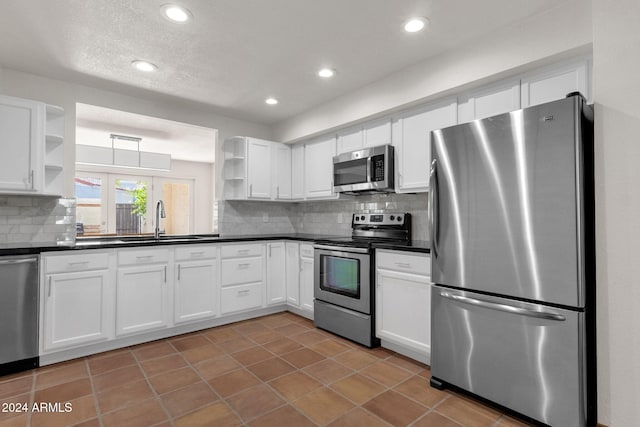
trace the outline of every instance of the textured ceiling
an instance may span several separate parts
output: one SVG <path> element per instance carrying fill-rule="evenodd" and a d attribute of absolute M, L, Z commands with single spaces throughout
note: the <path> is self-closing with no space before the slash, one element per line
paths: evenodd
<path fill-rule="evenodd" d="M 293 116 L 425 59 L 479 37 L 500 27 L 510 26 L 517 32 L 517 21 L 559 5 L 561 0 L 203 0 L 180 0 L 194 15 L 193 21 L 182 25 L 169 22 L 160 15 L 160 8 L 167 0 L 27 0 L 4 2 L 0 20 L 0 64 L 5 67 L 115 91 L 126 91 L 133 87 L 146 89 L 151 100 L 158 93 L 212 105 L 230 117 L 271 124 Z M 429 30 L 416 34 L 403 33 L 401 23 L 411 15 L 428 16 L 431 21 Z M 158 65 L 160 70 L 151 74 L 138 73 L 129 65 L 133 59 L 146 59 Z M 314 74 L 322 66 L 336 68 L 336 76 L 327 82 Z M 276 96 L 281 102 L 276 106 L 264 105 L 266 96 Z"/>

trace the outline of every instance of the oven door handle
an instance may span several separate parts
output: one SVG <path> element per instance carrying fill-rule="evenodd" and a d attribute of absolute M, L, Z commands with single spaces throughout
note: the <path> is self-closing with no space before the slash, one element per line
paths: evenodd
<path fill-rule="evenodd" d="M 331 246 L 325 245 L 318 244 L 314 245 L 315 250 L 316 249 L 335 251 L 343 252 L 362 253 L 369 253 L 369 249 L 365 248 L 348 247 L 336 246 Z"/>

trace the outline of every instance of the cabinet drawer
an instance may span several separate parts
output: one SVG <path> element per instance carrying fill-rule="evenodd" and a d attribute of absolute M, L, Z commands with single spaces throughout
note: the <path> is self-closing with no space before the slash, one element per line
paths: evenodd
<path fill-rule="evenodd" d="M 148 264 L 153 263 L 166 263 L 169 259 L 169 249 L 161 248 L 148 248 L 150 249 L 120 250 L 118 253 L 118 265 L 125 265 Z"/>
<path fill-rule="evenodd" d="M 229 287 L 221 289 L 221 311 L 223 314 L 247 309 L 258 308 L 262 306 L 263 286 L 261 283 L 251 284 Z"/>
<path fill-rule="evenodd" d="M 70 272 L 103 269 L 107 269 L 109 265 L 109 253 L 92 252 L 83 253 L 76 251 L 71 255 L 47 255 L 45 258 L 45 273 Z"/>
<path fill-rule="evenodd" d="M 301 257 L 312 258 L 314 257 L 314 250 L 313 245 L 304 243 L 303 243 L 301 244 L 300 245 L 300 255 Z"/>
<path fill-rule="evenodd" d="M 263 281 L 263 257 L 253 258 L 232 259 L 222 260 L 221 265 L 221 285 L 226 286 L 230 285 Z"/>
<path fill-rule="evenodd" d="M 175 252 L 175 259 L 179 261 L 179 260 L 204 259 L 216 258 L 217 249 L 215 246 L 201 245 L 186 245 L 184 246 L 176 247 Z"/>
<path fill-rule="evenodd" d="M 378 268 L 405 272 L 414 274 L 430 276 L 431 268 L 430 256 L 427 254 L 421 254 L 409 252 L 397 251 L 376 251 L 376 268 Z"/>
<path fill-rule="evenodd" d="M 221 247 L 221 257 L 224 258 L 245 257 L 256 256 L 262 255 L 264 245 L 260 244 L 245 244 L 241 245 L 229 245 Z"/>

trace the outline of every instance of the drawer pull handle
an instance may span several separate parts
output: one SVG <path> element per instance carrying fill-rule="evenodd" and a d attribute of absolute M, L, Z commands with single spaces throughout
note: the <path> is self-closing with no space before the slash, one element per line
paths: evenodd
<path fill-rule="evenodd" d="M 237 292 L 238 296 L 248 296 L 250 292 L 250 290 L 241 290 Z"/>
<path fill-rule="evenodd" d="M 69 262 L 68 265 L 70 267 L 81 265 L 84 265 L 89 264 L 89 261 L 79 261 L 75 262 Z"/>
<path fill-rule="evenodd" d="M 190 252 L 191 256 L 198 257 L 202 256 L 204 253 L 204 251 L 198 251 L 196 252 Z"/>
<path fill-rule="evenodd" d="M 404 268 L 411 268 L 411 264 L 409 263 L 396 262 L 395 264 L 397 267 Z"/>
<path fill-rule="evenodd" d="M 250 265 L 249 263 L 241 263 L 243 264 L 238 264 L 238 269 L 248 269 Z"/>
<path fill-rule="evenodd" d="M 154 258 L 154 256 L 152 255 L 148 255 L 146 256 L 136 256 L 136 260 L 149 260 Z"/>
<path fill-rule="evenodd" d="M 241 249 L 243 250 L 238 250 L 237 253 L 240 254 L 245 254 L 249 253 L 249 249 Z"/>

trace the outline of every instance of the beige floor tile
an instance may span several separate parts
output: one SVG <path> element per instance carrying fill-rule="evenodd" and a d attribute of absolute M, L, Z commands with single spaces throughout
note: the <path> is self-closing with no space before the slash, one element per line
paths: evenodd
<path fill-rule="evenodd" d="M 158 394 L 163 394 L 201 381 L 200 377 L 189 367 L 185 367 L 180 369 L 160 374 L 149 378 L 149 381 Z"/>
<path fill-rule="evenodd" d="M 224 374 L 233 370 L 240 368 L 242 366 L 237 361 L 230 356 L 226 355 L 221 357 L 206 360 L 194 365 L 197 371 L 204 379 L 208 380 Z"/>
<path fill-rule="evenodd" d="M 218 394 L 219 394 L 224 398 L 235 394 L 239 392 L 262 383 L 256 377 L 245 369 L 239 369 L 209 380 L 209 383 Z"/>
<path fill-rule="evenodd" d="M 391 425 L 389 424 L 378 417 L 369 412 L 364 410 L 360 407 L 356 407 L 329 424 L 328 427 L 387 427 Z"/>
<path fill-rule="evenodd" d="M 168 356 L 153 359 L 141 362 L 142 369 L 147 376 L 153 376 L 165 372 L 170 371 L 181 368 L 186 366 L 187 364 L 184 359 L 180 354 L 173 354 Z"/>
<path fill-rule="evenodd" d="M 273 358 L 251 365 L 246 368 L 263 381 L 268 381 L 296 370 L 293 366 L 279 358 Z"/>
<path fill-rule="evenodd" d="M 219 400 L 216 395 L 207 384 L 203 382 L 199 382 L 165 394 L 161 396 L 161 400 L 171 416 L 175 418 L 209 404 Z"/>
<path fill-rule="evenodd" d="M 153 393 L 146 380 L 142 379 L 137 381 L 127 383 L 120 386 L 111 388 L 97 395 L 99 407 L 102 413 L 110 412 L 128 405 L 134 405 L 153 397 Z"/>
<path fill-rule="evenodd" d="M 251 427 L 312 427 L 316 425 L 297 410 L 291 406 L 287 405 L 261 416 L 252 421 L 248 425 Z"/>
<path fill-rule="evenodd" d="M 324 356 L 308 348 L 304 348 L 288 353 L 281 355 L 280 357 L 285 360 L 292 365 L 299 369 L 303 368 L 321 361 L 325 359 Z"/>
<path fill-rule="evenodd" d="M 463 427 L 462 425 L 434 411 L 427 414 L 414 423 L 411 427 Z"/>
<path fill-rule="evenodd" d="M 490 408 L 468 398 L 453 395 L 434 407 L 438 412 L 446 416 L 467 427 L 478 427 L 493 426 L 500 417 L 500 413 Z"/>
<path fill-rule="evenodd" d="M 229 406 L 229 405 L 223 402 L 215 402 L 175 420 L 176 427 L 207 427 L 218 426 L 231 427 L 241 425 L 241 420 L 237 417 Z"/>
<path fill-rule="evenodd" d="M 254 364 L 273 357 L 274 355 L 270 352 L 266 350 L 261 346 L 257 346 L 248 349 L 233 353 L 231 356 L 240 363 L 245 366 Z"/>
<path fill-rule="evenodd" d="M 289 401 L 295 400 L 304 395 L 322 386 L 323 384 L 300 371 L 296 371 L 289 374 L 285 375 L 271 381 L 269 384 Z"/>
<path fill-rule="evenodd" d="M 102 419 L 104 423 L 105 427 L 129 427 L 150 426 L 161 422 L 167 419 L 166 414 L 156 399 L 152 399 L 140 403 L 136 405 L 128 406 L 122 409 L 102 415 Z"/>
<path fill-rule="evenodd" d="M 394 390 L 428 407 L 433 407 L 451 395 L 447 392 L 436 389 L 430 386 L 428 380 L 418 375 L 414 375 L 405 381 L 394 387 Z"/>
<path fill-rule="evenodd" d="M 413 375 L 409 372 L 386 361 L 382 361 L 369 366 L 359 371 L 364 375 L 388 387 L 392 387 L 404 381 Z"/>
<path fill-rule="evenodd" d="M 330 384 L 338 380 L 354 373 L 355 371 L 333 360 L 327 359 L 305 368 L 303 371 L 325 384 Z"/>
<path fill-rule="evenodd" d="M 114 354 L 109 356 L 96 358 L 90 357 L 87 359 L 90 371 L 92 375 L 96 375 L 117 369 L 127 366 L 136 364 L 136 360 L 134 357 L 132 352 L 128 351 Z"/>
<path fill-rule="evenodd" d="M 334 360 L 338 361 L 349 368 L 356 370 L 362 369 L 374 363 L 379 361 L 379 359 L 369 354 L 365 350 L 357 349 L 351 349 L 350 351 L 344 352 L 334 356 Z"/>
<path fill-rule="evenodd" d="M 385 390 L 385 386 L 373 381 L 362 375 L 358 374 L 353 375 L 335 382 L 330 387 L 358 405 L 365 403 Z"/>
<path fill-rule="evenodd" d="M 363 405 L 364 408 L 386 421 L 394 425 L 399 425 L 406 426 L 420 417 L 427 409 L 427 408 L 407 398 L 400 394 L 393 391 L 386 391 Z"/>
<path fill-rule="evenodd" d="M 227 399 L 227 402 L 244 421 L 248 421 L 273 410 L 285 404 L 285 402 L 266 385 L 259 385 L 241 392 Z"/>
<path fill-rule="evenodd" d="M 354 405 L 346 399 L 328 388 L 324 387 L 305 395 L 291 404 L 297 408 L 313 421 L 318 424 L 323 425 L 341 416 L 351 409 Z"/>

